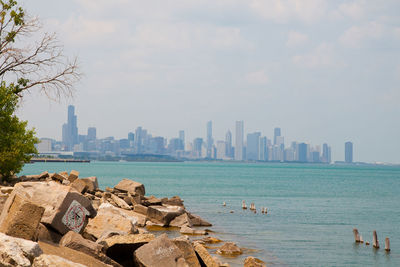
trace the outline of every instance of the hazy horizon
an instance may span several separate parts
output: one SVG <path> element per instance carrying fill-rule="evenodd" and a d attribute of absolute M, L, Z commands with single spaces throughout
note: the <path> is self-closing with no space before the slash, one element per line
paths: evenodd
<path fill-rule="evenodd" d="M 99 137 L 113 136 L 124 139 L 139 126 L 148 129 L 153 136 L 178 137 L 178 130 L 185 130 L 186 140 L 191 141 L 196 137 L 206 137 L 206 122 L 212 119 L 214 140 L 223 140 L 228 129 L 234 134 L 235 121 L 244 120 L 245 133 L 259 131 L 271 140 L 274 127 L 280 127 L 287 146 L 292 141 L 308 142 L 314 145 L 328 143 L 332 148 L 332 159 L 343 160 L 345 141 L 354 142 L 354 161 L 400 163 L 400 126 L 398 122 L 400 114 L 400 15 L 400 2 L 392 0 L 382 2 L 362 1 L 293 0 L 207 1 L 179 1 L 77 0 L 72 1 L 26 0 L 19 1 L 30 15 L 38 15 L 47 31 L 56 31 L 68 55 L 78 55 L 84 77 L 76 87 L 75 98 L 53 103 L 35 90 L 25 96 L 19 114 L 37 129 L 38 136 L 61 139 L 61 126 L 67 120 L 67 104 L 75 104 L 80 134 L 86 134 L 88 127 L 95 126 Z"/>

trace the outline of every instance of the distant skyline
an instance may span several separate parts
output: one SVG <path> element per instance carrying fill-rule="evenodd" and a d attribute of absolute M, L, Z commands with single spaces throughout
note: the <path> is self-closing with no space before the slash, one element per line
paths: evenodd
<path fill-rule="evenodd" d="M 332 159 L 344 160 L 344 142 L 353 141 L 355 161 L 400 163 L 400 125 L 398 121 L 400 111 L 400 2 L 392 0 L 382 1 L 275 0 L 223 1 L 178 1 L 76 0 L 72 1 L 26 0 L 21 2 L 29 14 L 39 16 L 47 31 L 56 31 L 68 54 L 78 56 L 85 76 L 76 87 L 75 97 L 60 103 L 51 102 L 34 90 L 24 98 L 19 114 L 37 129 L 38 136 L 61 139 L 60 127 L 67 117 L 66 105 L 74 103 L 78 117 L 77 125 L 80 131 L 94 125 L 99 137 L 113 136 L 126 139 L 126 134 L 140 126 L 151 130 L 153 134 L 170 138 L 178 136 L 177 130 L 185 130 L 185 140 L 192 140 L 197 136 L 206 137 L 206 123 L 211 120 L 214 141 L 224 140 L 227 128 L 235 135 L 235 122 L 243 120 L 245 133 L 261 132 L 270 139 L 274 136 L 274 128 L 280 127 L 286 143 L 294 140 L 316 144 L 329 143 L 332 147 Z"/>

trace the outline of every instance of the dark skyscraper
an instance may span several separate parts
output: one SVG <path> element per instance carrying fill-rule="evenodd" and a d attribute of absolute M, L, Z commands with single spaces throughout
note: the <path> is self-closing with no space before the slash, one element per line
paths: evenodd
<path fill-rule="evenodd" d="M 353 161 L 353 143 L 351 142 L 346 142 L 345 145 L 345 162 L 348 163 L 352 163 Z"/>
<path fill-rule="evenodd" d="M 247 140 L 246 159 L 249 160 L 258 160 L 259 158 L 259 142 L 261 134 L 260 132 L 257 132 L 253 133 L 247 134 Z"/>
<path fill-rule="evenodd" d="M 301 162 L 307 162 L 307 144 L 305 143 L 301 143 L 299 144 L 298 145 L 298 161 Z"/>
<path fill-rule="evenodd" d="M 74 145 L 78 143 L 78 134 L 77 121 L 77 117 L 75 114 L 75 108 L 73 105 L 69 105 L 68 108 L 68 118 L 67 123 L 63 125 L 62 129 L 62 133 L 63 137 L 62 138 L 67 150 L 69 151 L 73 150 Z"/>
<path fill-rule="evenodd" d="M 275 128 L 274 131 L 274 145 L 278 144 L 277 143 L 277 137 L 280 136 L 281 136 L 281 128 Z"/>
<path fill-rule="evenodd" d="M 207 124 L 207 158 L 211 158 L 212 154 L 213 141 L 212 132 L 212 121 L 208 121 Z"/>

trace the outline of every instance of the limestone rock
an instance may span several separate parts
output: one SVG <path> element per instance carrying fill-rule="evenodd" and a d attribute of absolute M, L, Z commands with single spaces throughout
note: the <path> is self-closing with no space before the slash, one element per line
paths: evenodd
<path fill-rule="evenodd" d="M 193 226 L 212 226 L 212 224 L 206 221 L 199 216 L 194 214 L 188 213 L 188 214 Z"/>
<path fill-rule="evenodd" d="M 244 262 L 244 267 L 266 267 L 266 266 L 265 262 L 262 261 L 257 258 L 255 258 L 251 256 L 250 256 L 246 258 Z"/>
<path fill-rule="evenodd" d="M 87 190 L 93 192 L 97 190 L 99 188 L 98 181 L 97 177 L 86 177 L 88 178 L 84 178 L 80 179 L 82 180 L 86 183 L 87 187 Z"/>
<path fill-rule="evenodd" d="M 51 267 L 55 266 L 60 267 L 86 267 L 86 265 L 84 265 L 74 262 L 68 260 L 58 256 L 54 255 L 52 255 L 42 254 L 42 255 L 34 259 L 32 267 Z"/>
<path fill-rule="evenodd" d="M 69 173 L 68 179 L 71 183 L 75 181 L 77 178 L 78 180 L 79 174 L 79 172 L 75 170 L 71 170 L 70 175 Z"/>
<path fill-rule="evenodd" d="M 142 204 L 145 206 L 151 206 L 158 205 L 162 205 L 161 199 L 159 199 L 154 196 L 149 196 L 151 197 L 146 197 L 143 201 L 142 199 Z"/>
<path fill-rule="evenodd" d="M 132 180 L 126 179 L 124 179 L 120 181 L 114 188 L 122 192 L 127 192 L 131 194 L 132 195 L 136 195 L 136 194 L 144 196 L 145 194 L 145 188 L 143 184 L 136 182 Z"/>
<path fill-rule="evenodd" d="M 40 223 L 37 229 L 35 236 L 35 240 L 39 241 L 43 241 L 50 242 L 58 244 L 62 237 L 62 235 L 41 223 Z"/>
<path fill-rule="evenodd" d="M 208 233 L 206 231 L 202 230 L 196 230 L 191 228 L 186 225 L 183 225 L 180 230 L 181 235 L 182 234 L 191 235 L 207 235 Z"/>
<path fill-rule="evenodd" d="M 242 251 L 235 243 L 231 242 L 227 242 L 221 246 L 217 251 L 218 254 L 226 256 L 237 256 L 242 254 Z"/>
<path fill-rule="evenodd" d="M 34 258 L 39 256 L 43 253 L 38 244 L 35 242 L 19 238 L 8 236 L 0 232 L 0 266 L 8 267 L 11 266 L 20 266 L 18 267 L 26 266 L 30 266 Z"/>
<path fill-rule="evenodd" d="M 169 226 L 177 227 L 181 227 L 185 225 L 189 227 L 191 227 L 193 226 L 191 221 L 187 213 L 181 214 L 183 215 L 178 216 L 172 220 L 169 224 Z"/>
<path fill-rule="evenodd" d="M 165 226 L 168 226 L 171 221 L 178 216 L 184 213 L 186 211 L 182 208 L 177 206 L 149 206 L 147 212 L 147 218 L 153 222 L 161 224 Z"/>
<path fill-rule="evenodd" d="M 4 186 L 6 187 L 1 187 L 0 190 L 1 193 L 4 194 L 9 194 L 13 191 L 14 187 Z"/>
<path fill-rule="evenodd" d="M 162 267 L 169 266 L 167 267 L 182 266 L 188 266 L 186 262 L 180 249 L 170 240 L 168 238 L 166 234 L 163 234 L 158 237 L 147 244 L 142 246 L 135 251 L 134 255 L 134 259 L 136 263 L 140 266 L 149 267 Z"/>
<path fill-rule="evenodd" d="M 10 236 L 22 238 L 29 240 L 34 240 L 37 229 L 44 211 L 44 208 L 39 206 L 24 198 L 19 194 L 14 194 L 10 198 L 11 202 L 8 209 L 4 211 L 5 215 L 3 219 L 0 224 L 0 231 Z"/>
<path fill-rule="evenodd" d="M 8 194 L 0 194 L 0 215 L 6 202 L 8 198 Z"/>
<path fill-rule="evenodd" d="M 191 267 L 199 267 L 201 266 L 195 252 L 193 247 L 188 240 L 184 240 L 183 238 L 175 238 L 173 241 L 174 244 L 180 249 L 187 264 Z"/>
<path fill-rule="evenodd" d="M 147 215 L 147 212 L 148 208 L 140 204 L 136 204 L 138 205 L 134 205 L 134 211 L 141 214 L 146 215 Z"/>
<path fill-rule="evenodd" d="M 203 241 L 205 243 L 214 244 L 222 242 L 223 241 L 219 239 L 214 237 L 205 237 L 202 239 L 200 240 Z"/>
<path fill-rule="evenodd" d="M 111 199 L 115 202 L 117 206 L 123 209 L 130 210 L 132 209 L 124 200 L 120 198 L 113 194 L 111 194 Z"/>
<path fill-rule="evenodd" d="M 94 217 L 96 213 L 92 206 L 90 201 L 80 194 L 68 186 L 65 186 L 53 181 L 48 182 L 22 182 L 15 185 L 14 189 L 9 198 L 6 202 L 2 213 L 0 217 L 0 225 L 4 221 L 7 216 L 7 212 L 11 206 L 15 195 L 19 195 L 35 204 L 45 208 L 41 221 L 44 224 L 49 225 L 60 233 L 64 234 L 71 230 L 78 232 L 82 231 L 87 222 L 87 217 Z"/>
<path fill-rule="evenodd" d="M 107 238 L 99 243 L 104 246 L 107 256 L 111 258 L 115 261 L 124 266 L 130 266 L 133 262 L 133 254 L 135 250 L 151 241 L 155 238 L 153 234 L 128 234 L 126 235 L 115 235 L 111 237 Z"/>
<path fill-rule="evenodd" d="M 122 209 L 115 207 L 108 203 L 103 203 L 99 208 L 96 217 L 92 219 L 90 219 L 88 224 L 85 229 L 84 234 L 85 237 L 93 240 L 97 240 L 104 233 L 108 231 L 122 231 L 128 233 L 135 233 L 135 226 L 137 223 L 137 219 L 133 217 L 129 216 L 124 213 Z"/>
<path fill-rule="evenodd" d="M 78 178 L 74 179 L 72 183 L 69 185 L 77 191 L 82 194 L 88 189 L 88 185 L 87 187 L 86 182 Z"/>
<path fill-rule="evenodd" d="M 160 201 L 162 201 L 162 204 L 167 205 L 177 206 L 184 207 L 183 201 L 184 202 L 179 196 L 174 196 L 172 197 L 168 199 L 169 198 L 164 198 Z"/>
<path fill-rule="evenodd" d="M 206 248 L 204 246 L 197 242 L 194 243 L 194 248 L 199 258 L 200 262 L 200 263 L 202 266 L 211 267 L 219 267 L 219 265 L 208 252 Z"/>

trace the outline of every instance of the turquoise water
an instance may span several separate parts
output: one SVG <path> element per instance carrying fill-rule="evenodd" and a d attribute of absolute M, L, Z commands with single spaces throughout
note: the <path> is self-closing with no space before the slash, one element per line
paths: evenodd
<path fill-rule="evenodd" d="M 130 178 L 145 184 L 147 194 L 159 197 L 179 195 L 184 199 L 187 209 L 200 215 L 214 224 L 212 230 L 216 231 L 215 235 L 226 241 L 235 241 L 240 246 L 248 249 L 246 255 L 237 259 L 223 259 L 234 266 L 250 255 L 257 257 L 274 266 L 400 266 L 400 167 L 380 166 L 353 166 L 290 164 L 196 163 L 198 162 L 170 163 L 91 162 L 93 163 L 41 163 L 29 164 L 24 167 L 23 174 L 37 174 L 45 170 L 51 172 L 75 169 L 81 172 L 81 176 L 97 176 L 101 187 L 113 186 L 123 178 Z M 354 226 L 358 228 L 364 240 L 372 242 L 372 231 L 377 230 L 382 249 L 376 250 L 370 246 L 354 244 L 352 230 Z M 255 203 L 257 208 L 268 207 L 268 215 L 241 210 L 241 200 Z M 390 237 L 392 251 L 388 254 L 383 249 L 385 236 Z M 221 205 L 224 201 L 228 204 L 225 208 Z"/>

